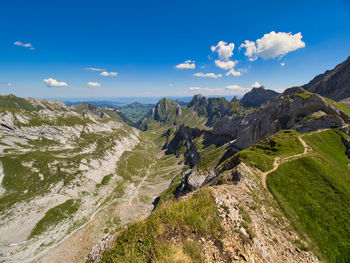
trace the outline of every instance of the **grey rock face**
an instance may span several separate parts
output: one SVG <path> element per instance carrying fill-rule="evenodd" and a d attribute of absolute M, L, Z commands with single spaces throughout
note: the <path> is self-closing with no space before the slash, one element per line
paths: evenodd
<path fill-rule="evenodd" d="M 319 116 L 313 114 L 306 117 L 298 124 L 294 127 L 294 129 L 302 133 L 304 133 L 321 129 L 326 128 L 324 127 L 331 128 L 336 128 L 343 127 L 345 124 L 344 120 L 339 116 L 335 115 L 328 115 L 324 113 L 323 115 Z"/>
<path fill-rule="evenodd" d="M 104 252 L 112 247 L 114 239 L 115 239 L 115 235 L 111 233 L 107 233 L 96 245 L 92 248 L 87 257 L 87 260 L 91 260 L 89 261 L 93 263 L 99 262 L 102 258 Z"/>
<path fill-rule="evenodd" d="M 337 101 L 350 97 L 350 56 L 348 59 L 342 63 L 338 65 L 332 70 L 328 70 L 324 73 L 317 76 L 307 84 L 304 85 L 303 88 L 309 91 L 314 92 Z"/>
<path fill-rule="evenodd" d="M 199 155 L 193 142 L 191 137 L 191 131 L 197 132 L 196 131 L 198 130 L 194 129 L 191 130 L 188 126 L 180 125 L 174 137 L 169 143 L 169 144 L 165 146 L 167 149 L 166 154 L 177 154 L 175 155 L 179 157 L 181 148 L 184 146 L 186 147 L 186 151 L 184 154 L 185 159 L 185 163 L 190 165 L 192 167 L 196 165 L 199 161 Z"/>
<path fill-rule="evenodd" d="M 199 172 L 199 171 L 195 169 L 191 169 L 186 171 L 185 171 L 182 176 L 183 176 L 182 180 L 180 184 L 177 188 L 175 192 L 175 196 L 178 198 L 186 194 L 186 193 L 194 191 L 200 188 L 209 182 L 215 177 L 215 173 L 212 171 L 208 173 L 203 172 Z"/>
<path fill-rule="evenodd" d="M 259 106 L 272 99 L 280 94 L 272 90 L 267 90 L 262 86 L 258 88 L 254 88 L 243 96 L 243 97 L 240 101 L 243 106 L 248 107 L 255 107 Z"/>
<path fill-rule="evenodd" d="M 236 139 L 234 146 L 239 150 L 247 148 L 265 138 L 283 129 L 295 129 L 301 132 L 306 132 L 326 128 L 338 128 L 344 126 L 345 123 L 349 123 L 349 116 L 326 101 L 320 96 L 316 94 L 306 96 L 306 98 L 298 93 L 300 89 L 291 88 L 272 101 L 264 107 L 244 117 L 230 118 L 225 118 L 216 124 L 212 132 L 218 135 L 227 134 Z M 312 114 L 321 111 L 326 114 L 318 118 L 312 118 Z M 311 121 L 306 121 L 309 117 Z"/>
<path fill-rule="evenodd" d="M 349 159 L 350 157 L 350 139 L 343 137 L 342 138 L 343 143 L 346 148 L 346 154 Z"/>

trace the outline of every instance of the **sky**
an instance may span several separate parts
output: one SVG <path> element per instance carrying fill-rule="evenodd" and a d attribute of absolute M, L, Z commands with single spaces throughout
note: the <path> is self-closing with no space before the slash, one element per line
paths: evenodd
<path fill-rule="evenodd" d="M 350 0 L 241 1 L 203 0 L 199 1 L 183 0 L 164 1 L 74 0 L 0 0 L 0 94 L 13 94 L 24 97 L 30 96 L 39 98 L 104 97 L 190 96 L 199 93 L 206 95 L 241 95 L 253 88 L 261 85 L 280 92 L 289 87 L 305 84 L 318 74 L 334 67 L 350 56 Z"/>

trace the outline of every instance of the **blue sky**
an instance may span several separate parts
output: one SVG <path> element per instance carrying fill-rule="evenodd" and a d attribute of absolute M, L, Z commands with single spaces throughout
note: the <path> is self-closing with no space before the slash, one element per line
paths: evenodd
<path fill-rule="evenodd" d="M 0 94 L 12 93 L 19 96 L 46 97 L 99 97 L 148 96 L 189 96 L 199 92 L 208 95 L 225 95 L 244 94 L 256 81 L 268 88 L 280 91 L 289 87 L 306 83 L 316 75 L 335 66 L 350 55 L 350 0 L 266 1 L 189 1 L 156 1 L 58 0 L 1 0 L 0 8 Z M 187 67 L 196 67 L 180 69 L 175 66 L 190 60 Z M 250 41 L 250 48 L 240 47 L 246 40 Z M 231 68 L 235 74 L 226 76 Z M 86 70 L 93 67 L 102 71 Z"/>

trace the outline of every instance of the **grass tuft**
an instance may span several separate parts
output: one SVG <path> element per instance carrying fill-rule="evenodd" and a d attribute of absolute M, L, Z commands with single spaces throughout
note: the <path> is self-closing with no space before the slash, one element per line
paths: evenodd
<path fill-rule="evenodd" d="M 106 252 L 101 261 L 102 263 L 111 262 L 182 262 L 175 259 L 180 254 L 185 254 L 193 260 L 189 262 L 201 262 L 201 248 L 195 241 L 191 242 L 187 241 L 190 236 L 194 240 L 202 235 L 216 240 L 222 235 L 223 231 L 220 221 L 214 198 L 211 192 L 208 188 L 204 188 L 193 194 L 191 199 L 171 202 L 166 206 L 162 206 L 156 210 L 146 219 L 133 224 L 119 234 L 115 242 L 114 248 L 110 251 Z M 171 238 L 177 236 L 181 241 L 177 245 L 182 248 L 182 253 L 170 242 Z"/>

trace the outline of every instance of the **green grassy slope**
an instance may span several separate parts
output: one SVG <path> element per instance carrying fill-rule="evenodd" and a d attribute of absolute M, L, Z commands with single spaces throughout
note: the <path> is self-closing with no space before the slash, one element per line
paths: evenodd
<path fill-rule="evenodd" d="M 350 107 L 342 104 L 338 102 L 333 101 L 332 99 L 326 98 L 324 96 L 324 99 L 335 107 L 342 111 L 348 115 L 350 115 Z"/>
<path fill-rule="evenodd" d="M 119 111 L 123 113 L 125 116 L 127 118 L 134 123 L 138 122 L 138 121 L 144 117 L 146 113 L 150 111 L 154 106 L 153 104 L 144 104 L 136 102 L 123 106 L 119 107 Z"/>
<path fill-rule="evenodd" d="M 308 156 L 282 164 L 277 171 L 268 175 L 267 180 L 268 187 L 293 225 L 301 234 L 305 233 L 317 246 L 321 257 L 328 262 L 349 262 L 350 254 L 350 172 L 348 166 L 349 160 L 345 154 L 345 147 L 342 141 L 341 137 L 345 135 L 338 131 L 332 130 L 322 132 L 303 136 L 308 145 L 312 147 L 313 151 Z"/>
<path fill-rule="evenodd" d="M 70 199 L 65 202 L 47 211 L 44 217 L 37 223 L 35 227 L 32 231 L 29 238 L 33 237 L 42 233 L 46 231 L 51 227 L 68 218 L 72 216 L 73 213 L 77 212 L 79 205 L 79 201 L 77 200 Z"/>
<path fill-rule="evenodd" d="M 222 234 L 222 230 L 214 198 L 210 191 L 204 188 L 194 194 L 192 197 L 185 201 L 175 201 L 159 208 L 155 211 L 146 219 L 133 224 L 119 234 L 112 249 L 104 254 L 101 263 L 122 262 L 203 262 L 200 251 L 202 249 L 198 241 L 200 237 L 210 238 L 214 240 L 219 240 Z M 171 242 L 171 237 L 179 237 L 178 243 Z M 191 242 L 187 238 L 192 240 Z"/>
<path fill-rule="evenodd" d="M 281 157 L 285 157 L 303 152 L 304 149 L 298 138 L 298 132 L 291 130 L 285 130 L 279 132 L 272 136 L 263 140 L 259 143 L 251 147 L 236 154 L 230 158 L 226 160 L 220 165 L 220 169 L 225 169 L 223 170 L 231 169 L 235 165 L 241 162 L 243 162 L 250 166 L 251 166 L 265 172 L 273 168 L 274 158 L 278 156 Z"/>
<path fill-rule="evenodd" d="M 31 104 L 25 99 L 14 96 L 16 95 L 9 94 L 11 95 L 4 95 L 0 96 L 0 109 L 11 109 L 20 110 L 33 111 L 37 111 L 38 109 Z"/>

